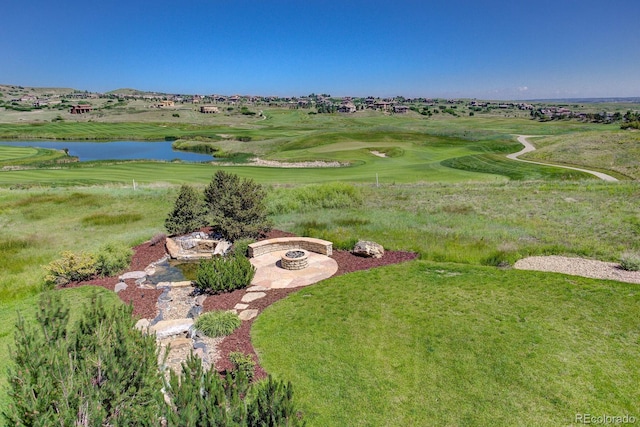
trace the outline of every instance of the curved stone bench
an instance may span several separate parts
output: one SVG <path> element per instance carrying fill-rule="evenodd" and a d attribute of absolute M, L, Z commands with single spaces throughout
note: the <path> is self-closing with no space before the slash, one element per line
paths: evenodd
<path fill-rule="evenodd" d="M 308 251 L 330 256 L 332 255 L 332 242 L 320 239 L 304 237 L 281 237 L 257 242 L 253 243 L 248 246 L 248 254 L 250 258 L 256 257 L 271 252 L 295 249 L 303 249 Z"/>

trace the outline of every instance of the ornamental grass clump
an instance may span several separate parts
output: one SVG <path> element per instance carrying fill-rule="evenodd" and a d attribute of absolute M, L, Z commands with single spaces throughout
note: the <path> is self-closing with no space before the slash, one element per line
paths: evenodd
<path fill-rule="evenodd" d="M 251 282 L 255 274 L 255 268 L 245 256 L 238 255 L 227 257 L 216 257 L 209 260 L 202 260 L 199 265 L 196 274 L 195 287 L 202 292 L 210 293 L 214 294 L 219 293 L 229 292 L 247 287 Z"/>
<path fill-rule="evenodd" d="M 237 314 L 230 311 L 211 311 L 201 315 L 196 319 L 195 324 L 196 329 L 197 329 L 209 337 L 220 337 L 229 335 L 241 325 L 241 321 Z"/>
<path fill-rule="evenodd" d="M 640 271 L 640 254 L 635 252 L 626 252 L 621 255 L 620 261 L 620 268 L 627 271 Z"/>

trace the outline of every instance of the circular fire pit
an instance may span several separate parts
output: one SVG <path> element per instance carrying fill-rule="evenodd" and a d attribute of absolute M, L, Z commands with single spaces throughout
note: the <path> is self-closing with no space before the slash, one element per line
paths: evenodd
<path fill-rule="evenodd" d="M 281 258 L 281 264 L 282 268 L 289 270 L 300 270 L 306 268 L 308 265 L 308 253 L 306 250 L 298 249 L 287 251 Z"/>

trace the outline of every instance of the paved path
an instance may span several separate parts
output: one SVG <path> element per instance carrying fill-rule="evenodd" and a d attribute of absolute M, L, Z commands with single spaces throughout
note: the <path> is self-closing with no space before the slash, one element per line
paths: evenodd
<path fill-rule="evenodd" d="M 524 145 L 524 148 L 519 152 L 507 155 L 506 157 L 510 159 L 523 162 L 540 165 L 557 167 L 567 169 L 574 170 L 591 174 L 605 181 L 610 182 L 616 182 L 619 180 L 614 177 L 607 174 L 595 171 L 579 168 L 546 163 L 539 162 L 520 159 L 519 156 L 536 150 L 536 148 L 526 139 L 532 137 L 532 135 L 519 135 L 517 139 L 520 143 Z"/>

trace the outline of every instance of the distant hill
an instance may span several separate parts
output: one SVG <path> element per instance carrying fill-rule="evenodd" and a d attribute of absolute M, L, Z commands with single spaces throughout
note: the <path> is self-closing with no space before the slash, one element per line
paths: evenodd
<path fill-rule="evenodd" d="M 107 92 L 106 93 L 106 94 L 111 95 L 138 95 L 153 94 L 156 92 L 143 91 L 135 89 L 129 88 L 122 88 L 114 90 Z"/>
<path fill-rule="evenodd" d="M 76 92 L 81 92 L 71 88 L 65 88 L 43 87 L 27 87 L 15 85 L 0 84 L 0 92 L 7 96 L 15 96 L 34 95 L 38 96 L 51 95 L 61 95 Z"/>
<path fill-rule="evenodd" d="M 584 104 L 589 103 L 640 103 L 640 97 L 611 97 L 609 98 L 568 98 L 546 99 L 542 99 L 530 100 L 530 102 L 552 102 L 559 103 L 557 102 L 572 103 L 580 103 Z"/>

